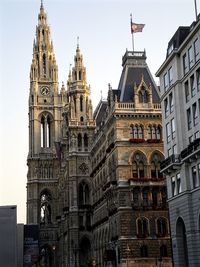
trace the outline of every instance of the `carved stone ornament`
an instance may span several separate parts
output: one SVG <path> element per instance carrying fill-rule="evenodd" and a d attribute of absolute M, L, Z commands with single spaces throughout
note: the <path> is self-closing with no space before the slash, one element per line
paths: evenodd
<path fill-rule="evenodd" d="M 87 164 L 83 163 L 79 166 L 79 168 L 82 172 L 83 173 L 85 174 L 88 173 L 89 168 L 88 168 Z"/>

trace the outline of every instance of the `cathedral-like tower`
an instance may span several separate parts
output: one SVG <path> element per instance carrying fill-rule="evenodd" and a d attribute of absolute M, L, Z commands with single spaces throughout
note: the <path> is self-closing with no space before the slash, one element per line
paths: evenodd
<path fill-rule="evenodd" d="M 30 73 L 29 113 L 29 143 L 27 184 L 27 223 L 39 224 L 40 228 L 40 233 L 41 245 L 42 243 L 42 235 L 49 235 L 48 242 L 54 242 L 55 238 L 55 219 L 57 212 L 56 208 L 59 161 L 56 154 L 54 143 L 60 138 L 61 122 L 61 111 L 63 104 L 63 89 L 60 94 L 58 91 L 58 69 L 53 48 L 53 44 L 50 37 L 50 29 L 47 23 L 47 16 L 44 9 L 43 4 L 41 4 L 38 19 L 38 24 L 36 27 L 36 38 L 33 45 L 33 55 Z"/>
<path fill-rule="evenodd" d="M 65 266 L 79 266 L 79 262 L 87 264 L 88 259 L 92 257 L 91 248 L 92 250 L 92 234 L 91 230 L 92 220 L 91 194 L 92 190 L 90 174 L 90 156 L 91 146 L 93 139 L 95 127 L 95 122 L 93 119 L 92 105 L 90 97 L 90 88 L 87 84 L 86 75 L 86 69 L 83 63 L 83 58 L 78 45 L 77 44 L 76 54 L 74 58 L 74 67 L 69 72 L 66 97 L 67 97 L 67 102 L 64 108 L 62 130 L 63 135 L 61 141 L 62 160 L 61 161 L 61 170 L 59 178 L 59 192 L 60 200 L 59 211 L 61 215 L 57 217 L 60 224 L 59 240 L 59 250 L 65 253 L 61 255 Z"/>

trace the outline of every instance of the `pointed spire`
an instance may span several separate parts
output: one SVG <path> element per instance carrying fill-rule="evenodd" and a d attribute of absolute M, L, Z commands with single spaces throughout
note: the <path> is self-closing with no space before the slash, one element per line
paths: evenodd
<path fill-rule="evenodd" d="M 43 2 L 43 0 L 41 0 L 41 4 L 40 9 L 44 9 Z"/>
<path fill-rule="evenodd" d="M 77 36 L 77 48 L 79 48 L 79 36 Z"/>

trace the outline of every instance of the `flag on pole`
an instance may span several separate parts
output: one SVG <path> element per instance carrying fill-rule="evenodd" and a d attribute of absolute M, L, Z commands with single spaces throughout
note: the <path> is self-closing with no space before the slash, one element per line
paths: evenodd
<path fill-rule="evenodd" d="M 131 33 L 133 33 L 142 32 L 143 28 L 144 28 L 145 24 L 141 24 L 133 23 L 131 20 Z"/>

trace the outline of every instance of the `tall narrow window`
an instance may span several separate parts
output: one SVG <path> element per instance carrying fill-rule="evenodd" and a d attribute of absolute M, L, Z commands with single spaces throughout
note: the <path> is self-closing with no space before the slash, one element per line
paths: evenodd
<path fill-rule="evenodd" d="M 169 85 L 168 80 L 168 75 L 169 74 L 165 73 L 164 78 L 164 91 L 166 91 L 167 90 Z"/>
<path fill-rule="evenodd" d="M 188 81 L 186 81 L 184 85 L 185 87 L 185 101 L 188 102 L 189 100 L 189 90 Z"/>
<path fill-rule="evenodd" d="M 84 145 L 87 149 L 88 145 L 88 137 L 86 133 L 84 135 Z"/>
<path fill-rule="evenodd" d="M 191 46 L 188 50 L 188 56 L 189 64 L 189 68 L 190 70 L 193 65 L 194 64 L 193 55 L 192 47 Z"/>
<path fill-rule="evenodd" d="M 80 70 L 79 72 L 79 80 L 83 79 L 82 78 L 82 74 Z"/>
<path fill-rule="evenodd" d="M 171 127 L 172 135 L 172 139 L 176 138 L 175 137 L 175 122 L 174 117 L 171 121 Z"/>
<path fill-rule="evenodd" d="M 198 183 L 197 172 L 196 166 L 193 166 L 192 168 L 192 172 L 193 186 L 194 188 L 198 187 Z"/>
<path fill-rule="evenodd" d="M 192 127 L 192 121 L 191 114 L 191 110 L 189 107 L 187 110 L 187 121 L 188 129 L 189 131 Z"/>
<path fill-rule="evenodd" d="M 82 146 L 82 136 L 79 132 L 78 137 L 78 144 L 79 150 Z"/>
<path fill-rule="evenodd" d="M 186 52 L 183 56 L 183 69 L 185 75 L 188 71 L 188 60 Z"/>
<path fill-rule="evenodd" d="M 192 106 L 193 117 L 193 121 L 194 127 L 198 122 L 198 118 L 197 105 L 195 102 Z"/>
<path fill-rule="evenodd" d="M 200 58 L 200 40 L 198 39 L 197 38 L 194 42 L 194 50 L 195 62 L 197 62 Z"/>
<path fill-rule="evenodd" d="M 138 237 L 145 237 L 149 235 L 148 226 L 148 222 L 146 218 L 141 218 L 137 220 L 137 231 Z"/>
<path fill-rule="evenodd" d="M 178 194 L 182 192 L 181 183 L 181 177 L 179 172 L 176 176 L 177 180 L 177 192 Z"/>
<path fill-rule="evenodd" d="M 80 110 L 82 113 L 83 109 L 83 96 L 81 94 L 80 99 Z"/>
<path fill-rule="evenodd" d="M 172 192 L 172 196 L 175 196 L 176 194 L 176 183 L 174 175 L 171 179 L 171 186 Z"/>
<path fill-rule="evenodd" d="M 143 126 L 138 126 L 138 136 L 140 139 L 144 138 L 143 130 Z"/>
<path fill-rule="evenodd" d="M 46 137 L 47 141 L 46 139 L 47 143 L 47 147 L 50 147 L 51 145 L 51 123 L 50 118 L 51 117 L 47 116 L 47 126 L 46 133 L 47 139 Z"/>
<path fill-rule="evenodd" d="M 194 75 L 192 75 L 190 79 L 191 93 L 192 98 L 196 93 L 195 86 Z"/>
<path fill-rule="evenodd" d="M 45 119 L 42 115 L 41 122 L 41 146 L 42 148 L 45 147 Z"/>
<path fill-rule="evenodd" d="M 173 81 L 173 77 L 172 68 L 171 66 L 170 69 L 168 71 L 169 82 L 169 86 L 171 86 Z"/>
<path fill-rule="evenodd" d="M 169 106 L 168 99 L 167 97 L 164 101 L 165 115 L 166 119 L 168 117 L 169 113 Z"/>
<path fill-rule="evenodd" d="M 165 218 L 160 218 L 158 219 L 157 220 L 157 233 L 160 237 L 162 236 L 166 236 L 167 232 L 167 223 Z"/>
<path fill-rule="evenodd" d="M 196 72 L 196 76 L 197 86 L 197 91 L 200 91 L 200 70 L 199 68 Z"/>
<path fill-rule="evenodd" d="M 166 131 L 167 143 L 169 143 L 170 139 L 170 125 L 168 122 L 166 125 Z"/>
<path fill-rule="evenodd" d="M 43 75 L 46 76 L 46 56 L 47 55 L 43 54 Z"/>
<path fill-rule="evenodd" d="M 174 108 L 174 103 L 173 94 L 171 93 L 170 92 L 169 99 L 170 113 L 173 112 Z"/>

